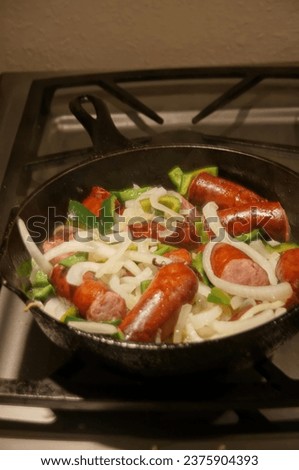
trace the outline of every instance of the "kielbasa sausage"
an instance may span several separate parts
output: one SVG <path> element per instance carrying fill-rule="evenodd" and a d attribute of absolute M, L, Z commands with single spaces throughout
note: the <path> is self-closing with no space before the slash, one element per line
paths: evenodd
<path fill-rule="evenodd" d="M 288 241 L 290 237 L 290 228 L 287 216 L 284 209 L 279 202 L 260 201 L 254 204 L 247 204 L 239 207 L 235 207 L 218 210 L 218 215 L 222 224 L 227 230 L 230 235 L 235 236 L 250 232 L 254 229 L 259 228 L 263 229 L 266 234 L 273 239 L 279 241 Z"/>
<path fill-rule="evenodd" d="M 269 285 L 269 281 L 268 276 L 264 269 L 255 262 L 244 253 L 233 246 L 225 243 L 217 243 L 213 249 L 211 257 L 211 265 L 215 275 L 227 281 L 237 284 L 255 286 Z"/>
<path fill-rule="evenodd" d="M 253 204 L 263 200 L 263 198 L 252 191 L 238 184 L 226 179 L 214 176 L 208 173 L 202 172 L 193 179 L 189 187 L 188 194 L 190 202 L 196 205 L 203 206 L 208 202 L 214 201 L 220 209 L 243 205 L 244 204 Z"/>
<path fill-rule="evenodd" d="M 191 268 L 182 263 L 172 263 L 161 268 L 156 275 L 133 309 L 129 312 L 120 325 L 120 328 L 123 332 L 127 340 L 145 342 L 154 341 L 159 330 L 161 330 L 161 340 L 167 338 L 173 331 L 181 308 L 184 304 L 192 302 L 198 287 L 198 280 L 196 275 Z"/>
<path fill-rule="evenodd" d="M 290 283 L 293 290 L 293 296 L 289 299 L 287 303 L 287 307 L 290 307 L 294 305 L 299 303 L 299 248 L 293 248 L 282 253 L 278 261 L 276 268 L 276 273 L 278 280 L 282 282 L 285 281 Z"/>
<path fill-rule="evenodd" d="M 125 301 L 120 295 L 113 291 L 103 282 L 94 278 L 93 274 L 89 272 L 84 275 L 82 284 L 77 287 L 69 284 L 66 279 L 67 269 L 60 265 L 56 265 L 53 269 L 50 279 L 58 295 L 63 297 L 72 302 L 78 309 L 81 316 L 91 321 L 106 321 L 123 318 L 127 311 Z"/>

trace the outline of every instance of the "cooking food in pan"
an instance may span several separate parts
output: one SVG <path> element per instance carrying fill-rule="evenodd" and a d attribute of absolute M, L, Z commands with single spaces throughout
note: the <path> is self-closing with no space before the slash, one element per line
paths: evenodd
<path fill-rule="evenodd" d="M 80 330 L 91 333 L 110 336 L 118 341 L 182 343 L 200 342 L 238 333 L 279 317 L 299 301 L 299 246 L 292 242 L 287 215 L 278 201 L 269 201 L 245 187 L 218 175 L 218 167 L 207 167 L 186 173 L 176 166 L 168 174 L 176 189 L 160 186 L 135 186 L 119 190 L 110 190 L 93 185 L 88 196 L 81 201 L 70 200 L 65 222 L 56 227 L 54 233 L 38 247 L 31 238 L 23 220 L 19 219 L 19 231 L 32 258 L 26 265 L 30 284 L 26 291 L 29 298 L 51 316 Z"/>

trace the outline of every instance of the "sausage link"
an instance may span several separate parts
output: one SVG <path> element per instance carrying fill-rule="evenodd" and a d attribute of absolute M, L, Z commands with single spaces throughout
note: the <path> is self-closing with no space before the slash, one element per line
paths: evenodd
<path fill-rule="evenodd" d="M 213 249 L 211 257 L 211 263 L 213 271 L 216 276 L 233 283 L 244 285 L 258 286 L 269 285 L 269 281 L 267 273 L 255 262 L 249 258 L 246 254 L 231 245 L 223 243 L 218 243 Z"/>
<path fill-rule="evenodd" d="M 249 203 L 255 203 L 264 200 L 264 199 L 252 191 L 240 185 L 229 180 L 211 175 L 204 172 L 195 177 L 190 184 L 188 193 L 190 202 L 197 205 L 202 206 L 208 202 L 213 201 L 217 204 L 220 209 L 243 205 Z"/>
<path fill-rule="evenodd" d="M 124 317 L 127 311 L 125 301 L 120 295 L 115 292 L 110 290 L 106 284 L 99 280 L 95 279 L 92 273 L 86 273 L 80 286 L 76 287 L 69 284 L 66 279 L 67 269 L 60 265 L 55 265 L 51 275 L 51 281 L 58 295 L 63 297 L 70 301 L 78 308 L 80 315 L 88 320 L 95 321 L 104 321 L 122 318 Z"/>
<path fill-rule="evenodd" d="M 247 204 L 240 207 L 235 207 L 219 210 L 218 215 L 223 226 L 226 228 L 230 235 L 235 236 L 250 232 L 254 229 L 259 228 L 263 229 L 272 239 L 279 241 L 288 241 L 290 236 L 290 228 L 287 216 L 283 208 L 279 202 L 260 201 L 260 202 L 253 204 Z"/>
<path fill-rule="evenodd" d="M 143 342 L 154 341 L 157 332 L 161 329 L 161 339 L 165 339 L 173 332 L 179 312 L 184 304 L 192 302 L 198 287 L 198 280 L 194 272 L 186 265 L 182 263 L 172 263 L 161 268 L 149 286 L 133 309 L 129 312 L 120 325 L 120 328 L 124 333 L 127 340 L 138 341 Z"/>
<path fill-rule="evenodd" d="M 299 304 L 299 248 L 295 248 L 286 251 L 282 253 L 276 267 L 276 273 L 278 280 L 282 282 L 285 281 L 290 283 L 293 290 L 293 295 L 287 302 L 287 307 L 290 307 L 294 305 Z"/>
<path fill-rule="evenodd" d="M 110 192 L 109 192 L 103 188 L 98 186 L 93 186 L 89 195 L 83 200 L 82 204 L 88 209 L 95 215 L 98 216 L 100 210 L 102 206 L 102 202 L 110 196 Z"/>
<path fill-rule="evenodd" d="M 192 262 L 192 258 L 191 253 L 187 250 L 183 248 L 179 248 L 181 249 L 177 249 L 164 254 L 163 256 L 164 256 L 170 259 L 174 262 L 178 262 L 185 263 L 190 265 Z"/>
<path fill-rule="evenodd" d="M 130 234 L 133 239 L 151 238 L 167 244 L 188 249 L 196 248 L 201 241 L 201 238 L 196 233 L 196 229 L 193 223 L 189 221 L 178 222 L 167 231 L 173 232 L 165 236 L 164 233 L 166 228 L 154 221 L 138 223 L 129 226 Z"/>

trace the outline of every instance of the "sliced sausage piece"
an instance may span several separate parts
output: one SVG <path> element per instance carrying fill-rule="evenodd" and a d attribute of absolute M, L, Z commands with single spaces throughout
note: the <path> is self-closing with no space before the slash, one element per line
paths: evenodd
<path fill-rule="evenodd" d="M 184 304 L 192 302 L 198 287 L 198 280 L 194 272 L 186 265 L 182 263 L 172 263 L 165 266 L 160 269 L 151 283 L 133 309 L 129 312 L 120 325 L 120 328 L 124 333 L 127 340 L 145 342 L 154 341 L 157 333 L 161 329 L 161 340 L 167 338 L 173 331 L 181 308 Z"/>
<path fill-rule="evenodd" d="M 208 202 L 213 201 L 217 204 L 220 209 L 232 207 L 250 203 L 255 203 L 264 199 L 252 191 L 240 185 L 229 180 L 211 175 L 204 172 L 196 176 L 191 182 L 188 193 L 190 202 L 197 205 L 202 206 Z"/>
<path fill-rule="evenodd" d="M 53 285 L 55 288 L 57 294 L 62 297 L 66 298 L 66 299 L 71 301 L 73 288 L 67 281 L 66 278 L 67 269 L 61 265 L 56 264 L 53 269 L 50 277 L 50 281 Z"/>
<path fill-rule="evenodd" d="M 106 284 L 99 280 L 96 280 L 91 273 L 87 273 L 84 277 L 82 284 L 76 288 L 72 297 L 72 301 L 77 308 L 78 308 L 81 315 L 88 320 L 93 321 L 104 321 L 123 318 L 126 313 L 126 305 L 124 299 L 118 294 L 108 288 Z"/>
<path fill-rule="evenodd" d="M 255 286 L 269 285 L 269 281 L 268 276 L 264 269 L 261 267 L 244 253 L 231 245 L 223 243 L 218 243 L 213 249 L 211 257 L 211 266 L 216 276 L 227 281 L 237 284 Z"/>
<path fill-rule="evenodd" d="M 93 273 L 86 273 L 80 286 L 76 287 L 69 284 L 66 279 L 67 269 L 60 265 L 56 265 L 53 269 L 51 276 L 51 281 L 55 288 L 58 295 L 63 297 L 69 300 L 78 308 L 80 315 L 88 320 L 95 321 L 104 321 L 123 318 L 127 311 L 125 301 L 120 295 L 115 292 L 110 290 L 106 284 L 99 280 L 94 279 Z"/>
<path fill-rule="evenodd" d="M 170 259 L 174 262 L 180 262 L 188 264 L 191 264 L 192 260 L 192 258 L 191 253 L 187 250 L 183 248 L 179 248 L 181 249 L 174 250 L 164 254 L 164 256 Z"/>
<path fill-rule="evenodd" d="M 282 282 L 285 281 L 290 283 L 293 290 L 293 296 L 289 299 L 287 303 L 287 307 L 290 307 L 294 305 L 299 303 L 299 248 L 295 248 L 286 251 L 282 253 L 278 261 L 276 268 L 276 273 L 278 280 Z"/>
<path fill-rule="evenodd" d="M 167 233 L 165 236 L 165 227 L 154 221 L 139 223 L 129 225 L 130 236 L 134 239 L 151 238 L 155 240 L 159 240 L 160 242 L 175 246 L 190 249 L 197 247 L 201 240 L 199 236 L 196 233 L 195 225 L 191 221 L 175 222 L 173 226 L 167 227 Z"/>
<path fill-rule="evenodd" d="M 287 216 L 284 209 L 279 202 L 260 201 L 254 204 L 248 204 L 241 206 L 218 210 L 218 215 L 223 226 L 226 228 L 230 235 L 235 236 L 250 232 L 254 229 L 259 228 L 264 230 L 268 235 L 271 238 L 278 241 L 288 241 L 290 237 L 290 228 Z"/>
<path fill-rule="evenodd" d="M 102 202 L 110 196 L 110 192 L 109 192 L 103 188 L 98 186 L 93 186 L 90 193 L 83 201 L 82 204 L 88 209 L 95 215 L 98 216 L 102 205 Z"/>

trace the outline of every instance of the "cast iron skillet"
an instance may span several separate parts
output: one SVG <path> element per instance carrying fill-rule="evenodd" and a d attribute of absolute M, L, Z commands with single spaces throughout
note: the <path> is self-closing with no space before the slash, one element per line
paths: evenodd
<path fill-rule="evenodd" d="M 284 207 L 288 215 L 294 239 L 299 239 L 299 225 L 297 205 L 299 198 L 299 175 L 282 166 L 257 157 L 228 149 L 202 145 L 167 145 L 156 147 L 135 147 L 117 131 L 105 106 L 99 99 L 91 96 L 74 99 L 70 105 L 72 111 L 89 132 L 98 155 L 55 177 L 32 194 L 23 204 L 7 228 L 2 250 L 2 257 L 0 265 L 2 282 L 26 303 L 26 297 L 22 291 L 22 283 L 17 273 L 17 267 L 29 257 L 20 238 L 16 224 L 16 218 L 21 217 L 27 224 L 36 240 L 42 241 L 46 233 L 50 235 L 59 216 L 65 216 L 68 204 L 70 198 L 81 200 L 86 196 L 93 185 L 100 185 L 108 189 L 124 188 L 135 183 L 142 185 L 159 184 L 171 187 L 166 173 L 175 165 L 180 165 L 185 171 L 212 164 L 219 167 L 221 175 L 241 183 L 271 200 L 279 200 Z M 299 330 L 299 305 L 280 317 L 254 329 L 230 337 L 198 343 L 173 345 L 169 344 L 142 344 L 127 342 L 118 342 L 106 337 L 79 332 L 55 320 L 36 307 L 31 308 L 31 312 L 44 333 L 58 345 L 71 350 L 87 348 L 95 353 L 99 358 L 107 363 L 130 372 L 145 375 L 178 374 L 199 371 L 224 370 L 241 367 L 254 363 L 270 353 Z M 92 102 L 97 116 L 94 120 L 81 104 L 88 100 Z M 32 216 L 39 223 L 40 229 L 32 224 Z M 49 207 L 55 208 L 55 215 L 53 210 L 49 212 Z M 43 220 L 47 220 L 46 226 Z"/>

